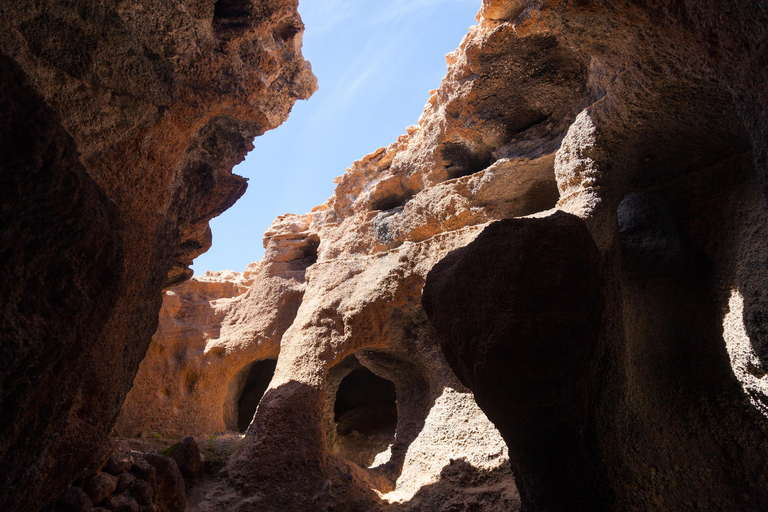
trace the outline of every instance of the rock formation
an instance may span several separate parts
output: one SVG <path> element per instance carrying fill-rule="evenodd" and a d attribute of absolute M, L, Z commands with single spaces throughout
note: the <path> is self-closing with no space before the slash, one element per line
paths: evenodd
<path fill-rule="evenodd" d="M 766 194 L 768 190 L 768 6 L 761 2 L 672 0 L 483 0 L 477 23 L 448 58 L 448 74 L 431 96 L 418 123 L 392 144 L 353 163 L 328 201 L 305 215 L 280 216 L 267 233 L 265 258 L 242 274 L 218 273 L 174 287 L 166 296 L 160 328 L 117 424 L 118 433 L 186 434 L 248 428 L 223 471 L 191 487 L 189 510 L 395 510 L 765 510 L 768 506 L 768 429 Z M 2 87 L 2 158 L 3 274 L 0 509 L 33 510 L 54 497 L 83 501 L 83 494 L 66 487 L 75 477 L 94 475 L 109 455 L 95 450 L 113 421 L 155 328 L 161 288 L 188 278 L 187 263 L 209 243 L 206 221 L 242 194 L 243 181 L 228 173 L 255 135 L 283 120 L 293 100 L 309 94 L 315 84 L 299 53 L 301 25 L 292 2 L 190 2 L 174 7 L 127 3 L 100 8 L 83 1 L 0 7 Z"/>
<path fill-rule="evenodd" d="M 333 197 L 304 216 L 282 217 L 270 232 L 300 223 L 300 233 L 286 228 L 295 261 L 313 254 L 304 274 L 301 301 L 290 326 L 282 333 L 275 372 L 242 443 L 217 481 L 193 490 L 191 509 L 292 510 L 763 510 L 768 506 L 766 406 L 766 223 L 768 6 L 756 2 L 564 1 L 483 1 L 477 22 L 448 60 L 448 74 L 431 96 L 418 123 L 394 143 L 355 162 L 339 180 Z M 495 435 L 462 382 L 504 436 L 522 504 L 493 448 Z M 372 453 L 383 447 L 393 420 L 396 433 L 388 452 Z M 351 391 L 348 378 L 379 394 Z M 268 267 L 282 251 L 268 251 L 261 265 Z M 391 408 L 391 387 L 377 378 L 394 384 L 397 419 Z M 219 417 L 226 410 L 218 392 Z"/>
<path fill-rule="evenodd" d="M 765 356 L 766 346 L 766 144 L 767 6 L 748 3 L 624 2 L 607 7 L 599 3 L 530 5 L 514 21 L 519 37 L 566 27 L 557 37 L 588 60 L 590 71 L 582 107 L 556 153 L 554 170 L 560 194 L 558 212 L 492 224 L 469 245 L 449 255 L 431 270 L 422 300 L 452 367 L 505 437 L 524 506 L 529 510 L 765 510 L 768 505 Z"/>
<path fill-rule="evenodd" d="M 104 443 L 155 330 L 163 289 L 191 276 L 188 264 L 211 244 L 208 220 L 230 206 L 245 191 L 245 180 L 229 172 L 251 147 L 253 137 L 282 123 L 296 99 L 309 97 L 316 82 L 300 53 L 302 25 L 293 0 L 255 2 L 234 0 L 163 2 L 126 1 L 106 4 L 85 0 L 45 2 L 4 2 L 0 7 L 0 133 L 0 224 L 0 293 L 2 365 L 0 369 L 0 510 L 32 511 L 56 497 L 74 478 L 94 473 L 109 456 Z"/>

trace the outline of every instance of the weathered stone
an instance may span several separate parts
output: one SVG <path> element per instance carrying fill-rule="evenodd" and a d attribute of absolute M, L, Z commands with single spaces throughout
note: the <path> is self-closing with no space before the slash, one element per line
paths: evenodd
<path fill-rule="evenodd" d="M 130 472 L 140 479 L 151 482 L 155 479 L 157 473 L 156 468 L 145 459 L 143 454 L 137 454 L 140 456 L 134 456 L 134 462 Z"/>
<path fill-rule="evenodd" d="M 55 502 L 54 510 L 57 512 L 89 512 L 93 505 L 90 496 L 84 491 L 77 487 L 69 487 Z"/>
<path fill-rule="evenodd" d="M 163 287 L 177 284 L 192 275 L 187 265 L 210 245 L 209 219 L 227 209 L 245 191 L 245 180 L 230 172 L 252 146 L 252 138 L 282 123 L 296 100 L 310 96 L 317 84 L 300 53 L 302 26 L 293 0 L 250 3 L 185 0 L 180 3 L 128 2 L 98 5 L 88 0 L 57 0 L 41 4 L 4 2 L 0 7 L 1 99 L 0 201 L 2 205 L 1 340 L 4 364 L 0 382 L 0 510 L 29 512 L 56 498 L 74 478 L 95 473 L 104 461 L 99 452 L 156 328 Z"/>
<path fill-rule="evenodd" d="M 109 460 L 103 469 L 113 475 L 117 476 L 124 472 L 129 470 L 134 465 L 134 460 L 130 453 L 122 451 L 116 451 L 114 455 Z"/>
<path fill-rule="evenodd" d="M 118 481 L 116 489 L 116 492 L 121 492 L 127 488 L 135 481 L 136 481 L 136 477 L 130 473 L 121 473 L 118 477 Z"/>
<path fill-rule="evenodd" d="M 547 217 L 505 220 L 490 224 L 472 243 L 451 253 L 433 267 L 426 281 L 422 303 L 428 316 L 437 329 L 446 358 L 464 384 L 474 391 L 478 403 L 499 428 L 510 449 L 510 457 L 523 502 L 537 510 L 595 510 L 600 506 L 593 488 L 598 482 L 589 469 L 595 462 L 588 459 L 581 436 L 587 419 L 589 370 L 595 363 L 603 311 L 603 303 L 599 253 L 583 221 L 572 215 L 557 212 Z"/>
<path fill-rule="evenodd" d="M 256 361 L 277 359 L 280 337 L 294 319 L 303 295 L 305 261 L 251 266 L 245 273 L 223 272 L 196 278 L 166 292 L 157 332 L 119 416 L 115 430 L 122 436 L 133 437 L 144 432 L 159 432 L 175 436 L 191 434 L 201 436 L 226 430 L 238 430 L 237 406 L 250 366 Z M 157 397 L 158 386 L 164 390 L 161 398 Z"/>
<path fill-rule="evenodd" d="M 157 454 L 149 453 L 145 455 L 146 460 L 156 469 L 157 473 L 156 477 L 152 485 L 154 492 L 154 497 L 153 501 L 159 512 L 184 512 L 187 504 L 184 481 L 176 463 L 172 458 L 167 457 Z"/>
<path fill-rule="evenodd" d="M 98 504 L 108 496 L 113 493 L 114 493 L 117 487 L 118 478 L 108 473 L 99 473 L 85 480 L 83 489 L 90 497 L 94 504 Z"/>
<path fill-rule="evenodd" d="M 205 323 L 206 332 L 243 329 L 257 320 L 237 316 L 261 301 L 280 311 L 279 292 L 268 292 L 266 267 L 301 260 L 301 288 L 286 328 L 259 338 L 258 345 L 280 344 L 275 372 L 239 449 L 230 460 L 215 491 L 195 496 L 201 508 L 216 505 L 240 510 L 279 509 L 411 510 L 553 508 L 603 510 L 765 510 L 768 391 L 766 203 L 768 161 L 767 12 L 753 2 L 550 2 L 488 1 L 457 50 L 449 55 L 447 76 L 431 96 L 418 123 L 392 144 L 356 161 L 338 181 L 333 197 L 307 214 L 279 216 L 265 235 L 266 253 L 250 286 L 265 293 L 227 302 L 226 322 Z M 362 409 L 336 413 L 336 402 L 345 379 L 362 367 L 395 385 L 397 414 L 395 438 L 368 436 L 352 427 L 376 420 Z M 437 336 L 420 303 L 428 271 L 453 250 L 467 246 L 460 288 L 446 262 L 437 269 L 456 296 L 430 300 Z M 498 436 L 444 360 L 438 346 L 507 439 L 523 502 L 519 501 Z M 178 387 L 184 373 L 163 371 L 159 346 L 180 346 L 160 331 L 141 383 L 165 375 Z M 161 406 L 213 411 L 221 398 L 185 405 L 180 392 Z M 195 333 L 184 367 L 211 359 Z M 225 305 L 192 293 L 178 311 Z M 154 400 L 151 385 L 141 386 L 131 410 Z M 483 482 L 493 482 L 495 499 L 482 494 Z M 226 349 L 245 352 L 231 337 Z"/>
<path fill-rule="evenodd" d="M 178 443 L 175 444 L 169 448 L 168 454 L 176 463 L 184 479 L 186 486 L 189 487 L 196 481 L 203 467 L 203 458 L 198 445 L 192 436 L 188 436 Z"/>
<path fill-rule="evenodd" d="M 127 492 L 111 495 L 103 501 L 100 505 L 104 508 L 112 512 L 140 512 L 141 508 L 135 499 Z"/>
<path fill-rule="evenodd" d="M 152 499 L 154 495 L 153 487 L 147 482 L 143 480 L 138 480 L 133 482 L 128 489 L 129 494 L 135 499 L 137 503 L 143 506 L 147 506 L 153 503 Z"/>

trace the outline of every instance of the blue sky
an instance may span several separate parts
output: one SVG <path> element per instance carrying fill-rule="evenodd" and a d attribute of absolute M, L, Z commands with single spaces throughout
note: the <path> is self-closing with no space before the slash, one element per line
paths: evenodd
<path fill-rule="evenodd" d="M 255 139 L 255 148 L 233 172 L 249 178 L 248 191 L 233 207 L 212 221 L 213 245 L 209 251 L 196 259 L 192 268 L 198 276 L 209 270 L 243 270 L 248 263 L 261 260 L 263 233 L 276 216 L 286 213 L 305 213 L 331 196 L 334 188 L 333 180 L 356 160 L 379 148 L 391 144 L 410 125 L 416 123 L 428 98 L 428 91 L 438 87 L 446 69 L 444 56 L 457 47 L 480 6 L 480 0 L 393 0 L 386 2 L 372 2 L 368 0 L 300 0 L 299 11 L 306 26 L 303 53 L 312 64 L 314 74 L 318 77 L 319 89 L 309 100 L 296 102 L 285 124 Z"/>

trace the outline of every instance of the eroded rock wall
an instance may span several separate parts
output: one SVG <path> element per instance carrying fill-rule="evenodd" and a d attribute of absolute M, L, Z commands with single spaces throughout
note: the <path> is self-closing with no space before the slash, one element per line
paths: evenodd
<path fill-rule="evenodd" d="M 268 232 L 267 240 L 274 258 L 250 265 L 243 274 L 227 271 L 194 278 L 165 292 L 158 329 L 126 399 L 115 427 L 115 434 L 125 437 L 158 435 L 173 436 L 187 435 L 203 436 L 228 431 L 238 431 L 238 402 L 244 390 L 250 368 L 255 362 L 278 359 L 281 336 L 293 321 L 303 296 L 305 268 L 314 262 L 312 240 L 306 240 L 306 221 L 298 216 L 291 216 L 275 224 L 277 231 Z"/>
<path fill-rule="evenodd" d="M 207 220 L 229 207 L 245 191 L 245 180 L 229 172 L 251 147 L 252 138 L 282 123 L 296 99 L 309 97 L 316 82 L 300 53 L 302 28 L 295 1 L 254 2 L 221 0 L 155 3 L 129 1 L 105 4 L 86 1 L 6 2 L 0 6 L 0 52 L 2 56 L 2 268 L 2 370 L 0 374 L 0 509 L 33 511 L 56 496 L 79 473 L 92 474 L 109 454 L 100 452 L 157 325 L 163 289 L 190 277 L 189 262 L 211 245 Z"/>
<path fill-rule="evenodd" d="M 556 1 L 484 0 L 475 25 L 448 59 L 448 74 L 431 96 L 418 123 L 392 144 L 356 161 L 338 181 L 333 197 L 307 214 L 278 219 L 270 233 L 295 239 L 291 225 L 301 219 L 301 237 L 289 259 L 305 257 L 310 239 L 313 263 L 304 270 L 303 295 L 291 325 L 282 333 L 276 371 L 240 446 L 219 478 L 192 490 L 192 510 L 258 510 L 762 510 L 766 508 L 765 322 L 766 112 L 766 5 L 754 2 Z M 364 448 L 381 445 L 379 437 L 352 443 L 337 426 L 336 400 L 346 377 L 363 368 L 395 385 L 396 435 L 388 450 L 371 456 Z M 509 448 L 510 474 L 500 438 L 487 419 L 494 421 Z M 262 266 L 284 253 L 268 248 Z"/>
<path fill-rule="evenodd" d="M 765 133 L 766 112 L 765 63 L 767 7 L 763 4 L 714 2 L 529 3 L 512 22 L 519 36 L 547 31 L 588 59 L 590 72 L 585 106 L 572 123 L 554 159 L 561 212 L 492 225 L 465 248 L 450 255 L 432 270 L 424 291 L 424 302 L 452 367 L 504 435 L 523 501 L 529 510 L 763 510 L 767 507 L 764 359 L 766 247 Z M 573 227 L 562 228 L 555 244 L 544 243 L 566 211 Z M 606 309 L 583 312 L 584 302 L 597 306 L 601 296 Z M 541 323 L 542 316 L 555 311 L 553 322 Z M 599 275 L 595 275 L 595 249 L 599 250 Z M 548 285 L 562 291 L 541 295 Z M 557 401 L 574 393 L 568 404 Z M 561 359 L 577 349 L 570 362 Z"/>

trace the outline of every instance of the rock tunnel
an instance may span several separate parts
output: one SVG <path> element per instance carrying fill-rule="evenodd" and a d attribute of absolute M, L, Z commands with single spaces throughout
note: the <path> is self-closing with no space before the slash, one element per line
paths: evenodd
<path fill-rule="evenodd" d="M 385 453 L 395 440 L 397 421 L 397 397 L 395 383 L 377 375 L 369 369 L 359 363 L 358 359 L 353 355 L 343 361 L 330 378 L 336 380 L 343 375 L 332 398 L 333 423 L 329 449 L 330 453 L 340 455 L 366 469 L 376 462 L 387 462 L 378 455 L 386 457 Z"/>

